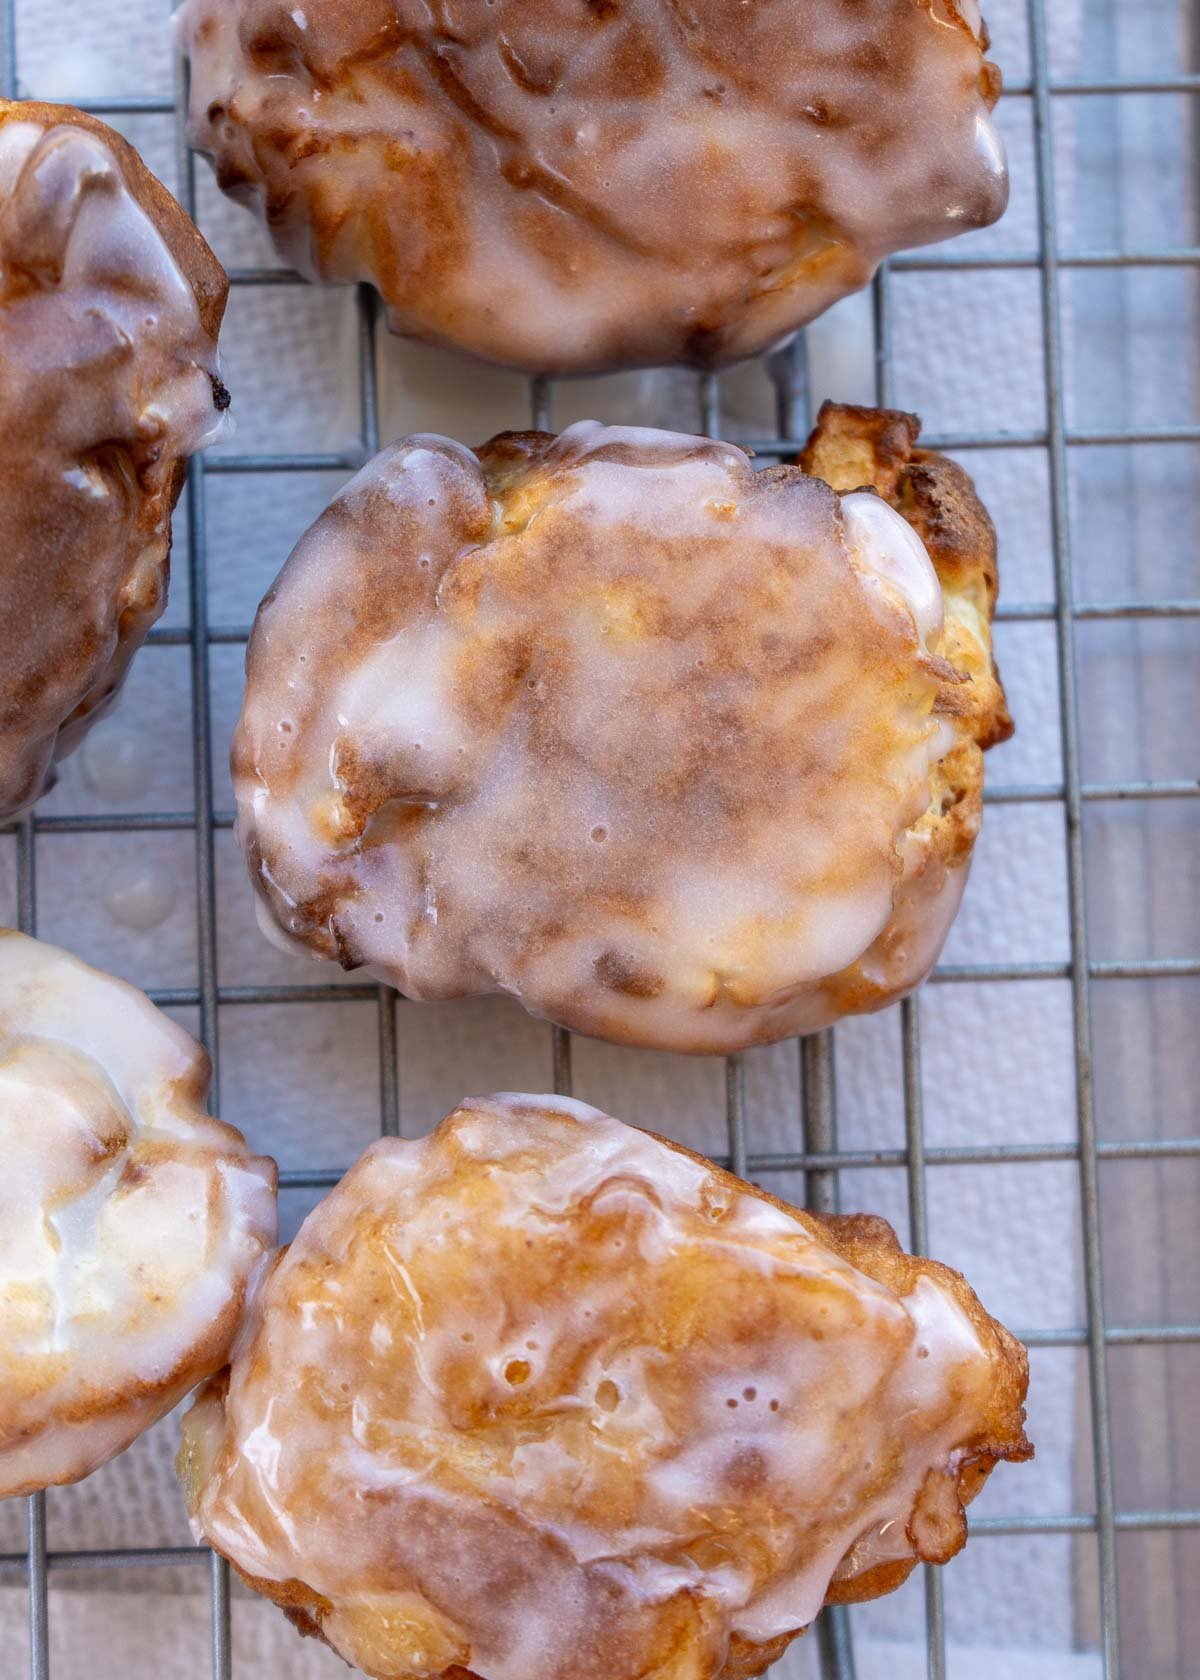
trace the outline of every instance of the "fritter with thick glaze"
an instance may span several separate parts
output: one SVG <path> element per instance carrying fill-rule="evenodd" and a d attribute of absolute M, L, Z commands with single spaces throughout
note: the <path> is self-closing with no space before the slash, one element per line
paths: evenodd
<path fill-rule="evenodd" d="M 412 997 L 443 999 L 498 988 L 563 1026 L 621 1042 L 716 1053 L 821 1028 L 844 1013 L 879 1008 L 920 982 L 933 964 L 957 908 L 980 815 L 981 750 L 1010 729 L 991 655 L 989 620 L 995 589 L 994 532 L 963 473 L 915 449 L 912 417 L 826 409 L 806 458 L 837 485 L 784 465 L 756 474 L 740 449 L 703 439 L 582 423 L 560 435 L 502 435 L 475 454 L 442 438 L 411 437 L 380 453 L 302 539 L 261 607 L 248 652 L 248 691 L 232 754 L 239 829 L 268 935 L 351 967 L 365 965 Z"/>
<path fill-rule="evenodd" d="M 999 1460 L 1025 1460 L 1026 1353 L 949 1268 L 904 1254 L 883 1220 L 813 1216 L 790 1208 L 689 1152 L 564 1098 L 501 1096 L 464 1102 L 426 1140 L 377 1142 L 307 1220 L 254 1301 L 230 1371 L 210 1383 L 186 1418 L 180 1464 L 196 1529 L 254 1586 L 368 1675 L 403 1680 L 746 1680 L 775 1660 L 825 1603 L 867 1599 L 898 1586 L 919 1560 L 946 1562 L 966 1540 L 964 1508 Z"/>
<path fill-rule="evenodd" d="M 121 1451 L 227 1359 L 249 1286 L 276 1237 L 275 1164 L 250 1154 L 241 1135 L 203 1111 L 210 1066 L 203 1048 L 133 988 L 46 944 L 0 929 L 0 1499 L 83 1478 Z"/>
<path fill-rule="evenodd" d="M 171 512 L 183 484 L 187 457 L 214 439 L 229 398 L 218 378 L 217 335 L 226 300 L 226 275 L 185 213 L 121 137 L 94 118 L 66 106 L 0 102 L 0 820 L 33 802 L 52 778 L 54 761 L 72 750 L 118 689 L 130 660 L 166 604 Z"/>
<path fill-rule="evenodd" d="M 283 257 L 311 277 L 376 284 L 394 330 L 535 373 L 579 373 L 676 361 L 710 367 L 764 350 L 867 281 L 883 256 L 994 222 L 1007 203 L 1005 155 L 990 115 L 1001 85 L 974 0 L 537 0 L 305 0 L 184 0 L 178 27 L 191 64 L 190 139 L 213 160 L 221 187 L 258 210 Z"/>

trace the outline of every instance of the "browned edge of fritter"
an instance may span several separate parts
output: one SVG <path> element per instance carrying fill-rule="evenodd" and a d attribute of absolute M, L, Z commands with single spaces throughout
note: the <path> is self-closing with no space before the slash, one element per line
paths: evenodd
<path fill-rule="evenodd" d="M 994 617 L 999 588 L 996 529 L 967 472 L 946 455 L 917 447 L 922 420 L 904 411 L 826 402 L 797 461 L 805 472 L 822 479 L 840 493 L 871 488 L 901 514 L 924 543 L 942 587 L 950 593 L 970 583 L 974 574 L 982 578 L 989 627 Z M 973 672 L 971 718 L 975 742 L 983 751 L 1009 738 L 1015 730 L 991 649 L 989 672 Z"/>

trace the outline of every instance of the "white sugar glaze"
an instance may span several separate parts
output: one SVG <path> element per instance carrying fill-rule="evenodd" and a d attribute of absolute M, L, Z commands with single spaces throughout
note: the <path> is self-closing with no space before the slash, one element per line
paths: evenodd
<path fill-rule="evenodd" d="M 197 1530 L 257 1581 L 298 1584 L 327 1603 L 321 1628 L 346 1658 L 374 1675 L 436 1675 L 453 1660 L 486 1680 L 619 1680 L 642 1673 L 704 1677 L 720 1672 L 731 1633 L 760 1644 L 808 1624 L 835 1576 L 888 1559 L 948 1555 L 958 1544 L 957 1465 L 985 1442 L 1000 1364 L 995 1326 L 964 1311 L 961 1280 L 918 1261 L 902 1294 L 848 1263 L 819 1223 L 770 1203 L 710 1167 L 584 1105 L 557 1098 L 505 1095 L 465 1102 L 426 1140 L 377 1142 L 311 1216 L 255 1300 L 225 1393 L 210 1391 L 185 1422 L 185 1466 Z M 696 1665 L 651 1666 L 664 1626 L 683 1613 Z M 954 1520 L 918 1545 L 912 1532 L 935 1484 L 946 1487 Z"/>
<path fill-rule="evenodd" d="M 103 134 L 59 120 L 48 125 L 21 118 L 21 106 L 3 105 L 0 124 L 0 577 L 7 609 L 0 624 L 0 818 L 32 801 L 44 787 L 54 759 L 69 751 L 118 686 L 129 660 L 165 604 L 167 554 L 178 461 L 215 441 L 226 420 L 216 402 L 217 349 L 193 285 Z M 196 271 L 224 278 L 193 232 Z M 187 218 L 170 205 L 182 228 Z"/>
<path fill-rule="evenodd" d="M 917 533 L 879 496 L 869 492 L 843 494 L 840 503 L 846 538 L 856 563 L 865 571 L 875 574 L 881 585 L 896 592 L 910 612 L 922 644 L 927 646 L 943 627 L 943 592 L 927 552 Z"/>
<path fill-rule="evenodd" d="M 643 0 L 421 0 L 314 0 L 300 15 L 284 0 L 185 0 L 176 19 L 191 65 L 190 134 L 230 193 L 258 209 L 286 260 L 321 279 L 374 281 L 396 329 L 535 372 L 565 373 L 680 360 L 710 365 L 761 351 L 867 280 L 884 255 L 995 221 L 1008 196 L 1004 152 L 990 114 L 1000 79 L 981 56 L 981 21 L 975 0 L 877 0 L 853 6 L 822 0 Z"/>
<path fill-rule="evenodd" d="M 70 323 L 89 316 L 101 318 L 114 339 L 124 339 L 135 356 L 165 358 L 159 378 L 127 378 L 125 390 L 99 382 L 90 413 L 104 412 L 114 434 L 170 430 L 177 454 L 191 454 L 211 444 L 229 422 L 213 405 L 212 379 L 217 373 L 216 349 L 202 329 L 195 293 L 153 222 L 131 192 L 113 152 L 96 134 L 64 125 L 48 129 L 18 119 L 0 127 L 0 272 L 10 287 L 12 271 L 31 269 L 51 296 L 40 300 L 58 316 L 59 332 L 41 331 L 43 312 L 31 315 L 16 304 L 22 294 L 10 292 L 0 323 L 12 320 L 11 334 L 35 365 L 40 361 L 50 373 L 63 365 L 71 350 L 64 337 Z M 96 442 L 94 421 L 74 411 L 61 417 L 71 445 L 81 452 Z M 104 495 L 104 485 L 91 482 L 92 494 Z"/>
<path fill-rule="evenodd" d="M 209 1069 L 201 1047 L 132 988 L 53 948 L 0 930 L 0 1342 L 0 1497 L 84 1475 L 120 1450 L 223 1362 L 247 1286 L 275 1237 L 275 1165 L 250 1155 L 239 1133 L 204 1114 L 201 1104 Z"/>
<path fill-rule="evenodd" d="M 260 612 L 249 652 L 246 703 L 233 750 L 240 837 L 261 892 L 260 917 L 269 935 L 372 970 L 418 999 L 503 988 L 536 1012 L 588 1033 L 689 1050 L 718 1050 L 824 1026 L 846 1006 L 826 984 L 862 960 L 896 992 L 922 978 L 946 933 L 958 896 L 923 874 L 932 771 L 962 736 L 958 725 L 935 713 L 943 596 L 928 556 L 911 526 L 874 494 L 837 495 L 794 469 L 756 477 L 740 449 L 676 434 L 583 422 L 514 467 L 501 445 L 477 458 L 446 438 L 412 437 L 382 452 L 350 483 L 296 549 Z M 934 912 L 922 935 L 873 952 L 910 890 Z"/>

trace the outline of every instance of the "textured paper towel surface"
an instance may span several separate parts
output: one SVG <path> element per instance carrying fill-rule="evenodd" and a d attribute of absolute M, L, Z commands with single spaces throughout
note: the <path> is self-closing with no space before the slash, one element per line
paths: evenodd
<path fill-rule="evenodd" d="M 920 1008 L 927 1145 L 1071 1144 L 1076 1127 L 1071 990 L 1066 979 L 927 987 Z M 1039 432 L 1046 424 L 1039 271 L 1029 268 L 892 277 L 893 400 L 920 411 L 933 432 Z M 375 1004 L 225 1007 L 220 1014 L 221 1112 L 287 1168 L 343 1168 L 379 1128 L 378 1020 Z M 930 1250 L 966 1272 L 989 1308 L 1015 1328 L 1069 1328 L 1083 1323 L 1078 1169 L 1070 1159 L 929 1170 Z M 119 836 L 42 835 L 37 850 L 39 931 L 148 988 L 196 985 L 193 835 L 183 830 Z M 359 435 L 356 310 L 351 292 L 254 286 L 234 290 L 222 346 L 237 419 L 232 453 L 343 450 Z M 1191 270 L 1063 271 L 1067 425 L 1079 431 L 1194 421 L 1196 294 Z M 1095 1673 L 1095 1541 L 1051 1535 L 978 1538 L 944 1575 L 953 1676 L 1071 1680 Z M 1062 250 L 1195 244 L 1184 100 L 1058 100 L 1054 150 Z M 1196 450 L 1072 448 L 1070 513 L 1079 600 L 1199 595 L 1195 540 Z M 1084 622 L 1078 635 L 1085 782 L 1196 777 L 1197 620 L 1143 623 Z M 1089 803 L 1085 831 L 1093 960 L 1192 955 L 1200 945 L 1194 804 Z M 173 1678 L 207 1673 L 203 1569 L 55 1575 L 56 1673 Z M 944 961 L 1064 963 L 1071 954 L 1062 804 L 1050 800 L 990 806 L 970 887 Z M 47 814 L 193 809 L 188 649 L 156 646 L 138 656 L 118 715 L 100 727 L 40 809 Z M 1098 983 L 1093 1006 L 1100 1134 L 1113 1140 L 1194 1132 L 1196 980 Z M 1199 1319 L 1193 1163 L 1110 1163 L 1102 1179 L 1110 1321 L 1125 1324 Z M 419 1134 L 466 1092 L 550 1086 L 550 1032 L 501 999 L 397 1009 L 401 1130 Z M 38 95 L 171 93 L 170 42 L 158 0 L 88 0 L 72 9 L 69 33 L 51 0 L 19 0 L 21 92 Z M 1200 1368 L 1189 1347 L 1119 1349 L 1111 1357 L 1119 1500 L 1124 1508 L 1200 1504 L 1200 1458 L 1181 1420 Z M 210 622 L 243 626 L 296 538 L 341 481 L 336 474 L 210 476 L 206 498 Z M 1035 1349 L 1029 1427 L 1039 1451 L 1034 1467 L 998 1471 L 974 1510 L 996 1516 L 1093 1510 L 1086 1359 L 1078 1347 Z M 51 1549 L 188 1543 L 171 1467 L 177 1433 L 170 1419 L 86 1484 L 48 1497 Z M 724 1150 L 724 1065 L 574 1042 L 576 1095 L 701 1148 Z M 388 339 L 380 345 L 381 437 L 421 428 L 476 441 L 530 418 L 526 382 Z M 1183 0 L 1057 0 L 1048 7 L 1055 77 L 1162 74 L 1187 68 Z M 1001 529 L 1003 599 L 1044 604 L 1054 596 L 1050 476 L 1044 447 L 1009 447 L 963 453 Z M 1019 731 L 988 763 L 991 786 L 1056 786 L 1063 776 L 1054 625 L 1038 620 L 1002 624 L 996 640 Z M 1127 1536 L 1121 1539 L 1123 1609 L 1147 1680 L 1182 1674 L 1193 1536 Z M 839 1143 L 850 1150 L 904 1147 L 899 1015 L 893 1010 L 835 1032 Z M 221 984 L 337 982 L 339 974 L 277 954 L 256 933 L 241 857 L 227 828 L 217 833 L 218 967 Z M 556 386 L 554 425 L 583 416 L 692 428 L 702 421 L 694 377 L 659 371 Z M 851 299 L 809 332 L 811 394 L 872 399 L 871 302 Z M 748 1138 L 755 1153 L 800 1146 L 799 1052 L 793 1042 L 746 1057 Z M 919 1578 L 896 1596 L 852 1613 L 861 1675 L 922 1673 L 923 1597 Z M 1000 106 L 1014 182 L 1005 222 L 970 240 L 979 251 L 1034 253 L 1038 239 L 1031 102 L 1017 97 Z M 298 1641 L 268 1606 L 236 1606 L 236 1674 L 246 1679 L 343 1673 L 330 1656 Z M 776 432 L 775 384 L 793 365 L 784 358 L 722 377 L 722 429 L 737 440 Z M 273 252 L 248 215 L 223 200 L 202 168 L 198 195 L 202 227 L 228 265 L 275 266 Z M 217 808 L 232 806 L 224 757 L 241 696 L 241 647 L 211 651 Z M 842 1206 L 882 1212 L 908 1235 L 904 1171 L 874 1167 L 842 1174 Z M 995 53 L 1014 82 L 1030 75 L 1024 0 L 991 0 Z M 171 118 L 117 119 L 169 185 L 177 182 Z M 0 1668 L 6 1677 L 24 1596 L 0 1592 Z M 186 532 L 179 529 L 169 625 L 187 624 Z M 0 835 L 0 917 L 13 917 L 14 842 Z M 24 1507 L 0 1505 L 0 1553 L 24 1545 Z M 286 1191 L 284 1225 L 290 1233 L 317 1193 Z M 809 1641 L 786 1662 L 788 1680 L 815 1672 Z M 800 1175 L 771 1175 L 768 1188 L 802 1200 Z"/>
<path fill-rule="evenodd" d="M 203 1674 L 209 1628 L 207 1597 L 191 1593 L 178 1596 L 158 1594 L 141 1602 L 134 1618 L 119 1598 L 105 1601 L 86 1594 L 65 1594 L 55 1600 L 52 1613 L 51 1661 L 53 1674 L 73 1677 L 107 1675 L 104 1652 L 118 1652 L 121 1680 L 195 1680 Z M 280 1613 L 262 1601 L 238 1598 L 233 1604 L 232 1627 L 237 1673 L 286 1680 L 344 1680 L 350 1671 L 329 1650 L 311 1641 L 301 1642 Z M 1096 1680 L 1096 1661 L 1086 1654 L 1052 1655 L 976 1646 L 948 1650 L 951 1674 L 986 1676 L 986 1680 Z M 925 1653 L 913 1646 L 863 1639 L 855 1646 L 857 1680 L 926 1680 Z M 21 1672 L 26 1632 L 13 1595 L 0 1596 L 0 1644 L 16 1675 Z M 772 1673 L 779 1680 L 819 1680 L 815 1642 L 804 1638 Z"/>

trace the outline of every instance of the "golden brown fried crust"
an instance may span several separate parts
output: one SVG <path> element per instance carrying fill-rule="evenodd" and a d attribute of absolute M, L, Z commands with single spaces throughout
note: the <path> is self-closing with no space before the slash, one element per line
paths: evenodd
<path fill-rule="evenodd" d="M 158 413 L 160 393 L 175 389 L 189 357 L 201 356 L 215 369 L 215 345 L 228 291 L 225 272 L 189 218 L 125 140 L 96 118 L 66 105 L 0 100 L 0 130 L 14 124 L 81 133 L 102 143 L 118 169 L 124 189 L 152 224 L 196 302 L 187 341 L 176 333 L 173 310 L 147 313 L 145 342 L 106 317 L 105 302 L 126 290 L 125 279 L 76 264 L 79 297 L 54 304 L 60 278 L 19 267 L 32 212 L 17 199 L 20 234 L 9 228 L 3 258 L 8 274 L 0 310 L 25 310 L 8 330 L 20 335 L 27 358 L 14 357 L 0 388 L 0 415 L 6 435 L 0 474 L 5 500 L 0 557 L 7 613 L 0 635 L 0 818 L 32 803 L 52 775 L 52 762 L 72 749 L 115 694 L 134 653 L 165 606 L 170 517 L 186 476 L 186 443 L 174 412 Z M 80 177 L 76 202 L 60 206 L 64 225 L 50 230 L 50 240 L 74 237 L 74 215 L 96 182 Z M 227 393 L 209 372 L 201 393 L 218 410 L 228 405 Z M 150 427 L 131 426 L 127 410 L 140 400 L 155 417 Z M 84 418 L 83 389 L 91 413 L 111 391 L 108 415 Z M 80 495 L 80 475 L 93 481 L 93 496 Z M 29 312 L 30 299 L 40 293 L 45 313 Z M 52 335 L 43 354 L 36 335 Z M 148 288 L 147 304 L 163 297 Z"/>
<path fill-rule="evenodd" d="M 952 1294 L 987 1349 L 996 1353 L 1004 1378 L 996 1383 L 985 1437 L 971 1447 L 985 1467 L 978 1481 L 960 1472 L 960 1483 L 973 1499 L 996 1462 L 1022 1462 L 1032 1457 L 1034 1450 L 1024 1431 L 1024 1403 L 1028 1387 L 1028 1358 L 1025 1346 L 985 1310 L 964 1275 L 936 1260 L 905 1252 L 892 1226 L 880 1216 L 871 1214 L 820 1214 L 797 1208 L 756 1184 L 745 1182 L 698 1151 L 655 1133 L 650 1134 L 675 1152 L 703 1165 L 731 1190 L 746 1191 L 820 1233 L 822 1239 L 853 1267 L 900 1296 L 908 1296 L 922 1275 L 932 1277 Z"/>
<path fill-rule="evenodd" d="M 923 1276 L 936 1279 L 961 1308 L 991 1359 L 994 1378 L 988 1415 L 976 1438 L 964 1443 L 952 1493 L 960 1509 L 957 1530 L 933 1561 L 946 1562 L 961 1549 L 968 1535 L 962 1510 L 977 1496 L 997 1462 L 1027 1462 L 1035 1451 L 1024 1430 L 1029 1358 L 1023 1345 L 985 1310 L 963 1275 L 934 1260 L 905 1253 L 891 1225 L 876 1215 L 821 1215 L 798 1209 L 713 1163 L 709 1158 L 670 1139 L 651 1133 L 665 1147 L 704 1166 L 723 1186 L 736 1193 L 750 1193 L 807 1227 L 849 1264 L 900 1297 L 908 1295 Z M 300 1633 L 336 1648 L 324 1635 L 321 1627 L 334 1605 L 299 1580 L 267 1580 L 245 1573 L 229 1560 L 246 1584 L 281 1607 Z M 868 1601 L 899 1588 L 921 1559 L 915 1556 L 831 1579 L 825 1600 L 826 1605 Z M 753 1680 L 780 1658 L 802 1628 L 759 1644 L 733 1633 L 724 1662 L 713 1680 Z M 653 1676 L 679 1680 L 694 1673 L 685 1656 L 695 1638 L 695 1621 L 684 1622 Z M 484 1680 L 474 1671 L 455 1664 L 441 1671 L 439 1680 Z M 228 1385 L 228 1372 L 215 1377 L 202 1393 L 220 1395 Z M 421 1676 L 388 1674 L 378 1680 L 421 1680 Z"/>
<path fill-rule="evenodd" d="M 918 417 L 899 411 L 824 402 L 815 425 L 797 461 L 804 471 L 823 479 L 842 493 L 863 487 L 875 488 L 879 494 L 892 501 L 904 470 L 910 460 L 921 427 Z"/>

